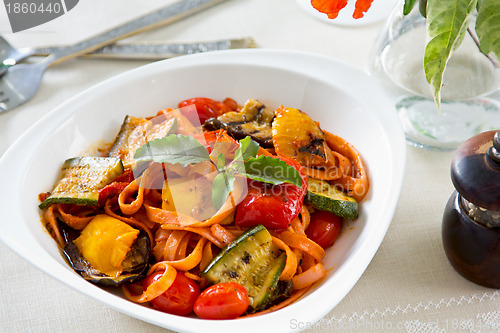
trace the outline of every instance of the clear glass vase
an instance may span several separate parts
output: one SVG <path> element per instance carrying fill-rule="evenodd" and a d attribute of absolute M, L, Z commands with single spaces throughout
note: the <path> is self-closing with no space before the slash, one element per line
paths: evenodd
<path fill-rule="evenodd" d="M 419 147 L 442 150 L 451 150 L 456 148 L 467 139 L 479 133 L 500 128 L 500 70 L 490 59 L 480 52 L 478 47 L 471 35 L 467 33 L 461 46 L 457 49 L 449 60 L 444 75 L 442 89 L 442 105 L 440 114 L 433 100 L 429 85 L 426 80 L 423 66 L 426 41 L 426 20 L 420 13 L 417 7 L 407 16 L 403 16 L 403 2 L 401 1 L 394 9 L 379 36 L 373 50 L 369 66 L 370 73 L 380 79 L 387 93 L 394 103 L 401 120 L 408 142 Z M 474 18 L 470 26 L 472 30 L 475 23 Z"/>

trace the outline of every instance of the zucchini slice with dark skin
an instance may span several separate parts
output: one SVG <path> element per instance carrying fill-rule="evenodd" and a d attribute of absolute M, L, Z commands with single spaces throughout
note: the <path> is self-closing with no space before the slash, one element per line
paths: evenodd
<path fill-rule="evenodd" d="M 118 135 L 117 135 L 109 153 L 109 157 L 114 157 L 122 159 L 128 152 L 127 146 L 129 137 L 135 128 L 140 125 L 145 123 L 147 120 L 144 118 L 140 118 L 127 115 L 124 120 L 120 128 Z"/>
<path fill-rule="evenodd" d="M 277 296 L 279 277 L 285 266 L 286 262 L 286 254 L 278 248 L 272 241 L 272 237 L 268 230 L 262 225 L 258 225 L 244 233 L 226 247 L 211 261 L 201 274 L 210 282 L 214 284 L 228 282 L 234 282 L 238 283 L 247 289 L 250 302 L 250 308 L 249 312 L 258 311 L 266 308 L 272 301 L 276 300 Z"/>
<path fill-rule="evenodd" d="M 279 281 L 272 296 L 271 296 L 269 300 L 266 304 L 266 308 L 276 305 L 284 301 L 291 296 L 291 295 L 293 291 L 293 284 L 292 280 L 287 280 L 289 281 Z"/>
<path fill-rule="evenodd" d="M 162 138 L 176 132 L 177 124 L 177 119 L 165 115 L 161 115 L 151 119 L 132 117 L 134 116 L 126 116 L 118 134 L 111 148 L 108 156 L 111 157 L 120 158 L 126 168 L 131 167 L 134 163 L 134 155 L 137 149 L 147 142 L 157 138 Z"/>
<path fill-rule="evenodd" d="M 266 107 L 265 105 L 258 101 L 253 99 L 249 99 L 240 111 L 227 112 L 216 118 L 210 118 L 203 125 L 206 130 L 213 130 L 224 129 L 233 137 L 238 140 L 245 138 L 246 136 L 250 136 L 253 140 L 257 142 L 264 148 L 272 148 L 273 146 L 272 130 L 271 125 L 275 115 L 274 111 Z"/>
<path fill-rule="evenodd" d="M 314 208 L 325 211 L 331 212 L 341 217 L 351 220 L 355 220 L 358 216 L 358 204 L 356 200 L 346 194 L 336 187 L 331 185 L 326 180 L 320 180 L 308 177 L 308 189 L 306 197 L 306 201 L 311 204 Z"/>
<path fill-rule="evenodd" d="M 122 174 L 124 170 L 121 160 L 116 158 L 102 157 L 77 157 L 66 160 L 62 167 L 61 178 L 56 184 L 50 195 L 38 206 L 43 209 L 52 204 L 59 203 L 96 206 L 98 205 L 99 191 L 101 189 L 110 183 L 118 176 Z"/>

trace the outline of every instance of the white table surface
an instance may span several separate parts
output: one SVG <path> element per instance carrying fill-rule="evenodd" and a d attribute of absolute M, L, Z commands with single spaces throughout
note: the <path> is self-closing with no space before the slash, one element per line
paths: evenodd
<path fill-rule="evenodd" d="M 444 206 L 453 190 L 449 175 L 449 167 L 453 153 L 428 151 L 408 146 L 406 173 L 398 206 L 388 233 L 367 270 L 348 295 L 314 327 L 311 323 L 290 323 L 292 329 L 309 331 L 418 332 L 500 332 L 500 291 L 475 285 L 458 275 L 449 264 L 443 251 L 440 228 Z M 157 29 L 132 38 L 138 40 L 198 41 L 226 38 L 254 37 L 259 47 L 306 51 L 326 55 L 365 69 L 369 58 L 371 48 L 383 22 L 347 27 L 325 23 L 302 11 L 294 0 L 231 0 L 170 26 Z M 78 293 L 34 268 L 0 242 L 0 332 L 166 332 L 163 329 L 122 314 Z M 87 88 L 112 76 L 147 63 L 147 61 L 75 59 L 49 69 L 44 76 L 42 86 L 35 98 L 17 109 L 0 115 L 0 156 L 20 134 L 50 110 Z M 81 2 L 72 10 L 58 19 L 22 32 L 11 34 L 4 6 L 0 6 L 0 33 L 17 46 L 30 46 L 73 43 L 169 3 L 174 0 L 95 0 Z"/>

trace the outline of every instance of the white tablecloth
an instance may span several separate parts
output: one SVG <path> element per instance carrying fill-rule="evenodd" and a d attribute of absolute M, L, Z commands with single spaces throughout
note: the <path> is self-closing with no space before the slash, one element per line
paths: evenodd
<path fill-rule="evenodd" d="M 448 263 L 443 250 L 440 231 L 443 209 L 453 190 L 449 175 L 449 167 L 453 153 L 428 151 L 408 146 L 406 174 L 396 213 L 385 239 L 367 270 L 344 300 L 317 324 L 296 322 L 290 323 L 292 329 L 313 331 L 444 332 L 500 332 L 500 291 L 475 285 L 458 275 Z M 232 0 L 170 26 L 161 28 L 132 38 L 139 40 L 195 41 L 253 36 L 259 47 L 307 51 L 326 55 L 365 69 L 372 46 L 383 22 L 352 27 L 345 27 L 322 22 L 305 13 L 293 0 Z M 80 296 L 77 292 L 40 272 L 0 243 L 0 332 L 164 332 L 165 330 L 122 314 L 92 299 Z M 142 61 L 75 59 L 49 69 L 44 76 L 42 86 L 35 98 L 16 110 L 0 114 L 0 154 L 4 153 L 20 134 L 44 114 L 81 91 L 107 78 L 147 63 Z M 60 18 L 29 30 L 12 34 L 4 7 L 0 7 L 0 33 L 17 46 L 31 46 L 53 44 L 69 44 L 102 31 L 173 1 L 171 0 L 109 0 L 105 1 L 80 1 L 76 7 Z M 4 188 L 3 195 L 8 195 Z"/>

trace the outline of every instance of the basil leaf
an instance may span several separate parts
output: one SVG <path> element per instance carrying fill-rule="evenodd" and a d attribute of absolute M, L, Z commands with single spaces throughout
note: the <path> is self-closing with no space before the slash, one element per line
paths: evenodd
<path fill-rule="evenodd" d="M 230 192 L 233 190 L 235 177 L 231 173 L 223 172 L 219 172 L 214 179 L 212 187 L 212 202 L 215 208 L 218 210 L 220 209 L 226 200 Z"/>
<path fill-rule="evenodd" d="M 485 55 L 492 54 L 496 57 L 497 60 L 500 59 L 500 1 L 496 0 L 482 0 L 479 9 L 475 28 L 480 44 L 480 49 Z"/>
<path fill-rule="evenodd" d="M 219 169 L 223 169 L 225 166 L 225 158 L 223 153 L 219 153 L 219 155 L 217 157 L 217 168 Z"/>
<path fill-rule="evenodd" d="M 251 158 L 244 163 L 245 169 L 240 173 L 248 178 L 276 185 L 284 183 L 290 183 L 302 188 L 302 179 L 299 173 L 295 168 L 278 158 L 274 158 L 269 156 L 262 155 L 256 158 Z"/>
<path fill-rule="evenodd" d="M 462 43 L 473 12 L 476 6 L 477 0 L 440 0 L 427 2 L 426 15 L 427 13 L 427 32 L 429 41 L 426 46 L 424 58 L 424 65 L 426 77 L 430 86 L 439 112 L 441 108 L 441 87 L 445 68 L 448 60 L 452 55 L 454 50 Z"/>
<path fill-rule="evenodd" d="M 241 159 L 244 161 L 248 160 L 250 158 L 256 157 L 257 154 L 260 148 L 259 144 L 257 143 L 248 136 L 243 139 L 239 141 L 239 147 L 236 151 L 234 160 Z"/>
<path fill-rule="evenodd" d="M 239 141 L 239 147 L 235 152 L 233 161 L 227 166 L 227 171 L 230 172 L 239 174 L 245 172 L 245 161 L 256 156 L 260 148 L 258 144 L 249 137 L 248 136 L 243 139 Z"/>
<path fill-rule="evenodd" d="M 204 146 L 195 139 L 189 136 L 179 135 L 172 134 L 166 137 L 150 141 L 139 148 L 135 153 L 134 158 L 136 162 L 147 161 L 153 161 L 159 163 L 163 163 L 180 164 L 184 167 L 190 164 L 205 161 L 211 161 L 208 153 Z"/>

